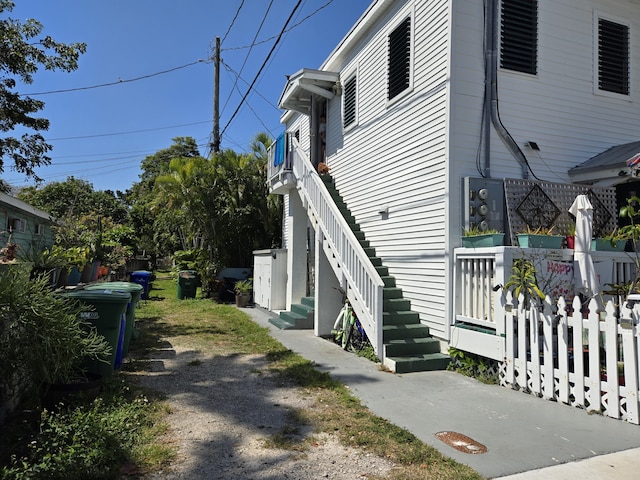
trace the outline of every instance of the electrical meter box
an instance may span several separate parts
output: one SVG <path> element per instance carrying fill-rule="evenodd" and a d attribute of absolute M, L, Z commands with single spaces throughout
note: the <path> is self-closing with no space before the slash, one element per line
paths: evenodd
<path fill-rule="evenodd" d="M 503 180 L 499 179 L 463 177 L 463 209 L 464 229 L 478 228 L 480 231 L 495 230 L 502 232 L 506 231 L 505 227 L 506 205 Z"/>

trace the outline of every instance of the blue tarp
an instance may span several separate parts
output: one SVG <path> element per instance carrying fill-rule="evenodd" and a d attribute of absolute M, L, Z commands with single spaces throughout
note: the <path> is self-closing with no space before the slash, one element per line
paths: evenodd
<path fill-rule="evenodd" d="M 278 137 L 276 141 L 275 149 L 274 154 L 274 166 L 278 166 L 284 163 L 285 151 L 285 134 L 283 131 Z"/>

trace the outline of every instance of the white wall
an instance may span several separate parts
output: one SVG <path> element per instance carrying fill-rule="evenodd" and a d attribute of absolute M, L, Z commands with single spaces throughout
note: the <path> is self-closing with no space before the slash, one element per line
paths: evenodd
<path fill-rule="evenodd" d="M 327 155 L 337 186 L 370 242 L 412 303 L 412 307 L 431 328 L 434 335 L 446 336 L 448 291 L 445 254 L 446 162 L 446 113 L 448 80 L 447 63 L 447 0 L 394 2 L 380 15 L 378 32 L 364 37 L 357 49 L 344 56 L 344 62 L 338 69 L 346 81 L 354 70 L 358 75 L 358 125 L 342 132 L 341 107 L 342 96 L 335 99 L 329 104 Z M 407 14 L 413 15 L 414 55 L 412 90 L 391 102 L 387 102 L 387 36 Z M 384 219 L 377 213 L 381 205 L 389 206 L 389 216 Z"/>

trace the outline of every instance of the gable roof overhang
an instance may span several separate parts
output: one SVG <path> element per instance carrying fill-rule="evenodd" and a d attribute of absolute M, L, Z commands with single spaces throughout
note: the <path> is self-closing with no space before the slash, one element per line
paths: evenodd
<path fill-rule="evenodd" d="M 39 218 L 45 220 L 52 222 L 53 221 L 51 215 L 46 212 L 35 207 L 17 198 L 4 193 L 0 191 L 0 205 L 5 205 L 12 208 L 29 214 Z"/>
<path fill-rule="evenodd" d="M 625 183 L 636 177 L 640 176 L 640 163 L 634 166 L 630 166 L 626 163 L 640 153 L 640 141 L 636 141 L 629 143 L 613 146 L 568 171 L 568 175 L 573 183 L 583 183 L 605 187 Z"/>
<path fill-rule="evenodd" d="M 330 101 L 335 95 L 335 87 L 339 80 L 339 74 L 335 72 L 307 69 L 303 69 L 288 78 L 288 79 L 278 104 L 279 108 L 296 111 L 308 115 L 310 114 L 313 95 L 317 95 L 325 98 Z"/>

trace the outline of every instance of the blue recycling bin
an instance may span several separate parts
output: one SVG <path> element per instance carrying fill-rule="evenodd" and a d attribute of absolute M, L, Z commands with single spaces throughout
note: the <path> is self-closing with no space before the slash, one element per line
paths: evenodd
<path fill-rule="evenodd" d="M 135 271 L 130 274 L 130 280 L 131 282 L 139 284 L 143 286 L 143 291 L 140 298 L 145 300 L 149 298 L 150 285 L 152 276 L 151 272 L 143 270 Z"/>

